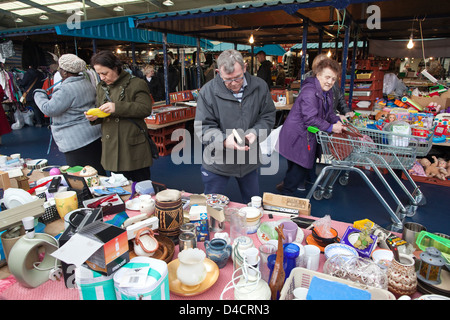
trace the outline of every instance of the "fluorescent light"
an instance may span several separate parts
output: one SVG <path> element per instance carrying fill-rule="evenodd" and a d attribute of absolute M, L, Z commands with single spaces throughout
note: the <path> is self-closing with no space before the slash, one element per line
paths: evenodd
<path fill-rule="evenodd" d="M 71 2 L 69 3 L 57 4 L 48 6 L 49 8 L 56 11 L 60 11 L 67 12 L 67 10 L 83 9 L 83 3 L 79 2 Z M 84 6 L 87 8 L 90 6 L 86 5 Z"/>
<path fill-rule="evenodd" d="M 0 5 L 0 9 L 6 11 L 19 9 L 24 8 L 30 8 L 30 6 L 22 2 L 18 1 L 12 1 L 14 2 L 1 3 Z"/>
<path fill-rule="evenodd" d="M 46 1 L 38 0 L 30 0 L 33 2 L 42 5 L 44 1 L 45 2 L 44 5 L 49 6 L 47 5 L 60 4 L 70 2 L 74 2 L 74 0 L 44 0 Z"/>
<path fill-rule="evenodd" d="M 135 0 L 91 0 L 91 2 L 101 6 L 113 6 L 126 4 L 133 3 L 141 2 L 143 1 Z"/>
<path fill-rule="evenodd" d="M 165 0 L 163 3 L 163 5 L 168 6 L 173 6 L 174 4 L 174 2 L 170 0 Z"/>
<path fill-rule="evenodd" d="M 36 8 L 30 8 L 26 9 L 23 9 L 10 11 L 13 13 L 17 15 L 23 16 L 32 15 L 43 13 L 44 13 L 44 11 L 40 9 Z"/>

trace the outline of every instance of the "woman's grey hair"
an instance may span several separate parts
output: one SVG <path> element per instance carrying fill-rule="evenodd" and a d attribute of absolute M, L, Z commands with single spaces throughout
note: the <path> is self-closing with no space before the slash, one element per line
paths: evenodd
<path fill-rule="evenodd" d="M 219 56 L 217 60 L 217 67 L 220 71 L 223 66 L 225 73 L 229 74 L 234 72 L 234 67 L 236 63 L 240 64 L 243 70 L 244 70 L 245 65 L 244 60 L 242 54 L 238 51 L 233 49 L 229 49 L 222 52 Z"/>

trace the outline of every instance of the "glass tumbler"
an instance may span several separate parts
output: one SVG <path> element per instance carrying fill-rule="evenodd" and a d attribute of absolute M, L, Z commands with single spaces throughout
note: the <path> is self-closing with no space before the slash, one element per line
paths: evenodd
<path fill-rule="evenodd" d="M 261 277 L 264 281 L 269 282 L 270 269 L 269 268 L 267 263 L 268 261 L 268 257 L 273 254 L 276 254 L 277 248 L 273 245 L 269 243 L 265 243 L 267 244 L 262 244 L 259 248 L 260 259 L 260 264 L 259 266 L 261 274 Z"/>
<path fill-rule="evenodd" d="M 237 210 L 230 215 L 230 237 L 231 243 L 233 243 L 235 239 L 241 236 L 245 236 L 247 235 L 246 222 L 246 216 L 244 212 L 239 212 L 241 211 Z"/>

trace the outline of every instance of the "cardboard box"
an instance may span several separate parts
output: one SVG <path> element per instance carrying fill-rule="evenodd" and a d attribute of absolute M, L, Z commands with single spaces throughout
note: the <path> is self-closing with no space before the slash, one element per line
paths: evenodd
<path fill-rule="evenodd" d="M 308 199 L 306 199 L 295 197 L 285 196 L 277 194 L 267 193 L 263 193 L 263 208 L 266 210 L 279 212 L 286 213 L 306 215 L 311 215 L 311 205 Z"/>
<path fill-rule="evenodd" d="M 103 210 L 103 216 L 115 214 L 122 212 L 126 210 L 126 208 L 125 204 L 121 198 L 118 194 L 115 194 L 113 198 L 110 201 L 106 201 L 100 204 Z M 99 197 L 83 201 L 83 206 L 87 208 L 88 208 L 88 205 L 95 202 L 106 198 L 110 196 L 109 195 L 105 195 L 107 196 Z"/>
<path fill-rule="evenodd" d="M 442 108 L 446 108 L 450 106 L 450 90 L 446 90 L 448 91 L 443 93 L 439 96 L 431 96 L 423 97 L 425 96 L 420 97 L 416 96 L 412 96 L 411 98 L 414 102 L 419 104 L 420 106 L 424 107 L 428 106 L 431 102 L 435 102 L 442 106 Z"/>
<path fill-rule="evenodd" d="M 107 276 L 111 275 L 129 261 L 129 252 L 127 232 L 126 230 L 104 222 L 97 220 L 84 227 L 76 233 L 63 245 L 57 250 L 50 255 L 63 262 L 77 266 L 86 265 L 91 269 Z"/>
<path fill-rule="evenodd" d="M 81 235 L 103 244 L 101 248 L 99 249 L 86 260 L 86 264 L 93 270 L 106 275 L 110 275 L 116 271 L 122 266 L 126 264 L 129 260 L 129 251 L 127 231 L 121 228 L 99 221 L 95 221 L 78 232 Z"/>

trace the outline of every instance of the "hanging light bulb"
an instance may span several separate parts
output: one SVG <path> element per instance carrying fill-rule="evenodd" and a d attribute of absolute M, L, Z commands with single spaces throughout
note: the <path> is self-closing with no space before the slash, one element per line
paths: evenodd
<path fill-rule="evenodd" d="M 328 50 L 327 55 L 328 58 L 331 57 L 332 53 L 331 54 L 331 50 Z"/>
<path fill-rule="evenodd" d="M 254 37 L 252 33 L 249 39 L 249 43 L 252 44 L 254 43 Z"/>
<path fill-rule="evenodd" d="M 413 39 L 412 34 L 407 45 L 408 50 L 409 49 L 412 49 L 414 46 Z"/>

